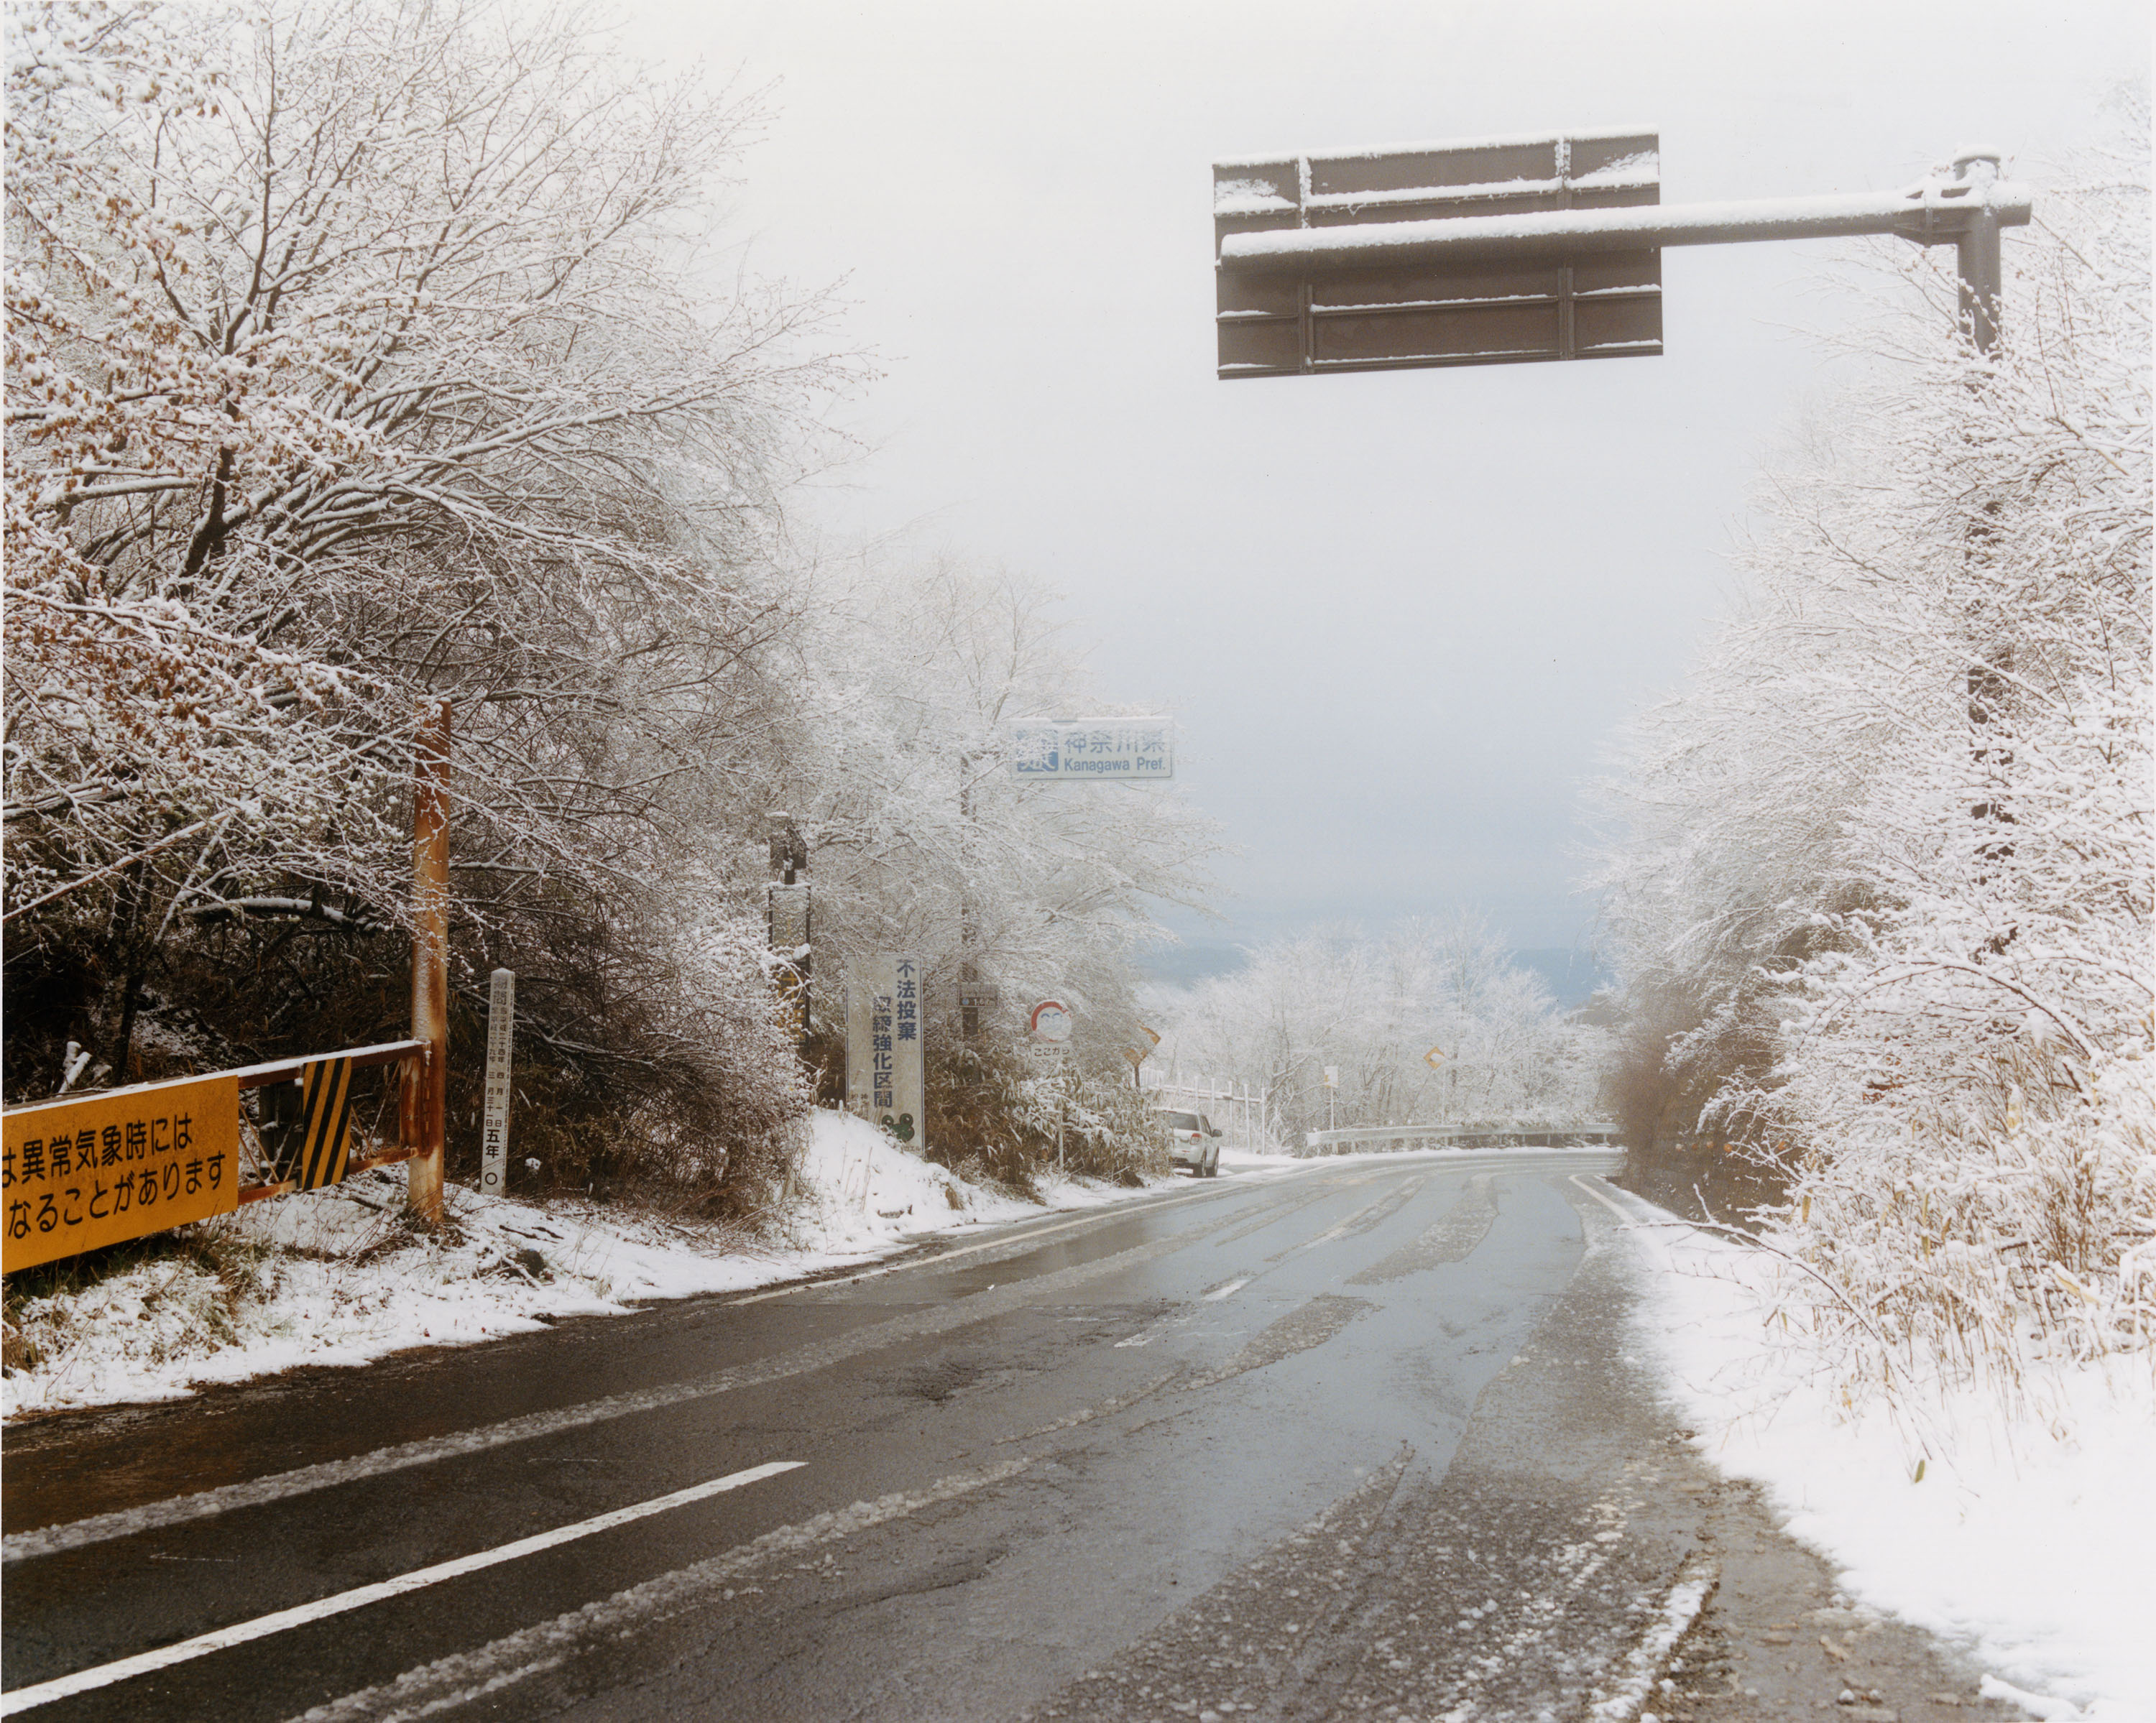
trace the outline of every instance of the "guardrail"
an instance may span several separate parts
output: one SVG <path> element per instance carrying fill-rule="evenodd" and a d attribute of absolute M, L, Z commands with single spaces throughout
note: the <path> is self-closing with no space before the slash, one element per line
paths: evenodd
<path fill-rule="evenodd" d="M 331 1059 L 341 1062 L 347 1069 L 355 1069 L 413 1059 L 424 1064 L 431 1057 L 431 1044 L 424 1040 L 407 1039 L 327 1054 L 290 1058 L 241 1068 L 229 1074 L 239 1089 L 262 1088 L 285 1079 L 304 1083 L 308 1065 Z M 343 1163 L 342 1177 L 408 1160 L 420 1151 L 420 1146 L 407 1139 L 388 1151 Z M 237 1203 L 244 1205 L 290 1192 L 300 1187 L 297 1177 L 239 1189 Z"/>
<path fill-rule="evenodd" d="M 242 1204 L 336 1183 L 353 1173 L 425 1152 L 413 1117 L 415 1100 L 437 1055 L 429 1040 L 413 1038 L 24 1105 L 0 1113 L 5 1167 L 0 1167 L 0 1269 L 8 1273 L 236 1210 Z M 358 1159 L 352 1156 L 353 1071 L 398 1064 L 398 1144 Z M 263 1183 L 242 1184 L 243 1156 L 240 1090 L 297 1084 Z M 254 1146 L 268 1149 L 258 1124 Z"/>
<path fill-rule="evenodd" d="M 1543 1127 L 1444 1126 L 1409 1125 L 1354 1127 L 1311 1131 L 1306 1134 L 1304 1156 L 1322 1156 L 1372 1151 L 1405 1151 L 1415 1149 L 1456 1147 L 1467 1148 L 1622 1146 L 1620 1129 L 1614 1126 L 1599 1125 L 1570 1128 Z"/>

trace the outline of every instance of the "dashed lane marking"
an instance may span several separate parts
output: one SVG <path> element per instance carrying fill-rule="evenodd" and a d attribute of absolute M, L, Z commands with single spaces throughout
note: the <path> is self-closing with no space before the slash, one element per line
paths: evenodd
<path fill-rule="evenodd" d="M 10 1715 L 128 1679 L 470 1574 L 726 1492 L 798 1468 L 803 1462 L 776 1460 L 508 1544 L 413 1572 L 52 1680 L 0 1694 L 0 1715 Z"/>
<path fill-rule="evenodd" d="M 1217 1301 L 1224 1300 L 1250 1284 L 1254 1276 L 1244 1275 L 1224 1283 L 1202 1295 L 1203 1301 Z"/>

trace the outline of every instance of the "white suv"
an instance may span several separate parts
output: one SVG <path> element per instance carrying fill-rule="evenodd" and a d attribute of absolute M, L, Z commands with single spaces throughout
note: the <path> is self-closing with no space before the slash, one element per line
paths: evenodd
<path fill-rule="evenodd" d="M 1199 1177 L 1217 1177 L 1220 1151 L 1213 1141 L 1223 1134 L 1200 1112 L 1157 1108 L 1154 1114 L 1168 1136 L 1171 1160 L 1177 1166 L 1188 1167 Z"/>

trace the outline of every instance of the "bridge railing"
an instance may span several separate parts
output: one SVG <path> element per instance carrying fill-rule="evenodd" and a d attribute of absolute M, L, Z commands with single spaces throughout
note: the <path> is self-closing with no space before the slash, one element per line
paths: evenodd
<path fill-rule="evenodd" d="M 1576 1127 L 1465 1126 L 1448 1126 L 1406 1125 L 1343 1128 L 1307 1131 L 1302 1154 L 1306 1156 L 1375 1151 L 1399 1151 L 1436 1148 L 1621 1147 L 1620 1128 L 1609 1125 L 1592 1125 Z"/>

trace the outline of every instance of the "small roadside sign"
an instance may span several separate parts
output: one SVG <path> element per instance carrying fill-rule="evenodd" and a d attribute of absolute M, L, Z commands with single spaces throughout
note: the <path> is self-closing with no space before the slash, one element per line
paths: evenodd
<path fill-rule="evenodd" d="M 883 952 L 877 955 L 870 968 L 869 1056 L 870 1118 L 903 1144 L 918 1150 L 924 1142 L 925 1097 L 921 982 L 925 967 L 918 956 L 910 952 Z"/>
<path fill-rule="evenodd" d="M 506 1194 L 511 1067 L 514 1014 L 514 973 L 505 968 L 497 968 L 490 975 L 483 1111 L 481 1192 L 493 1197 Z"/>
<path fill-rule="evenodd" d="M 1327 1089 L 1337 1088 L 1338 1074 L 1338 1067 L 1332 1065 L 1323 1066 L 1323 1086 Z"/>
<path fill-rule="evenodd" d="M 1039 1043 L 1058 1047 L 1066 1044 L 1071 1038 L 1074 1021 L 1069 1008 L 1059 1000 L 1043 1000 L 1034 1007 L 1029 1018 L 1029 1032 L 1032 1039 Z"/>
<path fill-rule="evenodd" d="M 1431 1069 L 1435 1069 L 1448 1056 L 1441 1048 L 1434 1046 L 1424 1055 L 1425 1062 Z"/>

